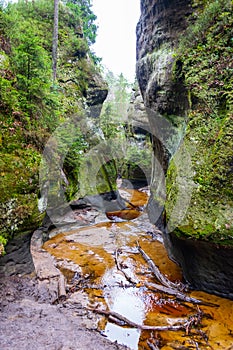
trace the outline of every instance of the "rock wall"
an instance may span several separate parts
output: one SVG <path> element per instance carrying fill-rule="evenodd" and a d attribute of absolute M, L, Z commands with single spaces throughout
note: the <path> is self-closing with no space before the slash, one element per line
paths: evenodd
<path fill-rule="evenodd" d="M 233 155 L 232 128 L 233 103 L 229 86 L 232 86 L 232 76 L 229 72 L 233 66 L 229 53 L 233 48 L 231 29 L 232 25 L 232 2 L 226 1 L 197 2 L 193 1 L 157 1 L 141 0 L 141 15 L 137 28 L 137 77 L 148 115 L 153 138 L 154 162 L 152 177 L 152 195 L 149 207 L 150 220 L 163 230 L 165 243 L 170 256 L 182 266 L 184 276 L 192 287 L 232 298 L 233 283 L 232 264 L 233 227 L 232 164 Z M 224 255 L 228 261 L 224 263 Z M 207 276 L 211 276 L 207 282 Z"/>
<path fill-rule="evenodd" d="M 165 184 L 165 176 L 170 158 L 176 151 L 182 139 L 189 104 L 186 90 L 182 80 L 173 81 L 173 65 L 175 60 L 174 56 L 179 36 L 183 33 L 187 25 L 187 18 L 190 14 L 192 10 L 191 6 L 191 1 L 152 1 L 146 0 L 141 2 L 141 16 L 137 28 L 137 77 L 142 95 L 149 119 L 155 157 L 154 161 L 152 191 L 153 195 L 153 199 L 150 203 L 150 219 L 160 227 L 163 227 L 163 207 L 166 195 Z"/>

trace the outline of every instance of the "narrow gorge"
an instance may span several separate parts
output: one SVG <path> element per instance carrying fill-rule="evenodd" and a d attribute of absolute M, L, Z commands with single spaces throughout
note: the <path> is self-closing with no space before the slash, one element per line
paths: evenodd
<path fill-rule="evenodd" d="M 20 1 L 6 5 L 0 2 L 0 173 L 1 177 L 0 230 L 0 343 L 3 350 L 36 348 L 40 350 L 114 349 L 119 350 L 197 349 L 232 350 L 233 274 L 233 55 L 233 4 L 231 0 L 141 0 L 141 13 L 136 29 L 136 82 L 130 85 L 121 73 L 117 78 L 112 72 L 106 73 L 92 48 L 97 32 L 96 17 L 92 10 L 92 0 L 59 0 L 59 30 L 57 78 L 53 81 L 51 51 L 54 16 L 53 0 Z"/>

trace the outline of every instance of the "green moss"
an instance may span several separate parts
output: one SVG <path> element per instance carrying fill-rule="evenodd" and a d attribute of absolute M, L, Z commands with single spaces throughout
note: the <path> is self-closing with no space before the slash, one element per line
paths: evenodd
<path fill-rule="evenodd" d="M 53 25 L 53 8 L 52 3 L 45 0 L 38 0 L 26 3 L 21 1 L 0 9 L 0 41 L 2 45 L 0 51 L 0 158 L 0 191 L 1 195 L 0 212 L 0 256 L 3 252 L 3 247 L 9 239 L 21 232 L 30 231 L 40 225 L 43 215 L 38 211 L 37 200 L 39 193 L 39 172 L 42 153 L 46 144 L 52 133 L 56 137 L 59 129 L 58 125 L 66 121 L 71 125 L 71 129 L 65 131 L 65 135 L 58 135 L 56 148 L 57 152 L 56 157 L 57 177 L 50 195 L 54 198 L 53 205 L 59 205 L 58 200 L 59 194 L 64 188 L 64 181 L 61 177 L 61 166 L 68 179 L 69 185 L 66 192 L 66 196 L 69 201 L 77 191 L 80 179 L 79 169 L 81 160 L 85 151 L 92 146 L 90 139 L 94 139 L 86 135 L 87 127 L 85 118 L 81 121 L 89 89 L 95 87 L 97 69 L 94 64 L 95 55 L 90 53 L 89 43 L 95 41 L 95 17 L 88 5 L 72 4 L 62 4 L 59 11 L 59 39 L 57 81 L 55 85 L 52 80 L 52 57 L 51 52 Z M 106 89 L 106 85 L 99 79 L 98 89 Z M 81 132 L 78 127 L 81 122 L 85 124 Z M 51 180 L 46 177 L 45 182 Z"/>
<path fill-rule="evenodd" d="M 187 226 L 181 226 L 173 231 L 179 238 L 185 237 L 188 239 L 193 239 L 206 241 L 213 242 L 211 243 L 227 246 L 233 246 L 233 230 L 228 230 L 228 231 L 225 235 L 221 235 L 223 234 L 217 231 L 213 225 L 209 224 L 204 227 L 201 228 L 203 229 L 196 229 L 196 230 L 191 226 L 185 225 Z"/>
<path fill-rule="evenodd" d="M 169 225 L 174 228 L 176 234 L 199 239 L 207 240 L 222 244 L 232 244 L 233 230 L 233 193 L 232 189 L 233 177 L 233 121 L 232 77 L 233 67 L 228 57 L 233 48 L 232 31 L 233 18 L 232 1 L 214 1 L 214 0 L 199 9 L 200 15 L 188 30 L 186 37 L 181 43 L 182 55 L 178 53 L 177 58 L 182 64 L 182 71 L 174 70 L 174 74 L 178 74 L 177 79 L 182 77 L 187 87 L 190 103 L 189 117 L 183 146 L 188 151 L 190 159 L 189 184 L 191 190 L 189 194 L 189 203 L 185 203 L 186 211 L 177 219 L 178 213 L 185 208 L 179 195 L 183 184 L 187 184 L 187 164 L 178 154 L 170 164 L 167 175 L 167 197 L 166 208 Z"/>

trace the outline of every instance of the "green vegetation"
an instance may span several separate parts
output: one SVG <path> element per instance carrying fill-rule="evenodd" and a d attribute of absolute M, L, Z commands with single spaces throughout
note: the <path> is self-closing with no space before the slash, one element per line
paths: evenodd
<path fill-rule="evenodd" d="M 114 76 L 113 72 L 107 71 L 105 75 L 105 79 L 108 84 L 109 90 L 108 96 L 104 104 L 101 112 L 100 121 L 100 126 L 106 138 L 110 138 L 117 135 L 121 135 L 123 130 L 124 125 L 127 124 L 127 110 L 129 105 L 131 93 L 132 86 L 122 74 L 118 76 Z"/>
<path fill-rule="evenodd" d="M 147 173 L 143 175 L 150 175 L 151 167 L 151 159 L 152 151 L 149 136 L 143 140 L 141 148 L 139 145 L 139 140 L 135 139 L 132 131 L 132 127 L 128 119 L 128 110 L 133 87 L 122 74 L 115 76 L 112 72 L 108 71 L 105 75 L 105 79 L 108 83 L 109 91 L 108 97 L 104 103 L 100 117 L 100 127 L 104 134 L 105 138 L 114 144 L 116 157 L 115 155 L 112 171 L 115 175 L 120 174 L 125 178 L 129 178 L 133 179 L 137 175 L 139 180 L 142 174 L 139 168 L 143 169 Z"/>
<path fill-rule="evenodd" d="M 41 0 L 28 1 L 21 0 L 5 6 L 0 1 L 0 152 L 0 172 L 1 176 L 0 189 L 1 193 L 0 214 L 0 254 L 3 253 L 3 247 L 9 239 L 19 232 L 33 229 L 39 225 L 43 216 L 38 210 L 37 203 L 39 192 L 38 174 L 42 151 L 51 134 L 59 124 L 69 119 L 74 115 L 81 115 L 89 86 L 98 72 L 94 62 L 100 61 L 91 51 L 89 45 L 95 41 L 96 35 L 95 15 L 92 13 L 90 0 L 74 1 L 60 1 L 59 12 L 59 33 L 57 83 L 53 85 L 52 74 L 52 57 L 53 11 L 53 1 Z M 74 191 L 72 187 L 77 178 L 77 171 L 83 151 L 89 146 L 77 126 L 76 133 L 76 138 L 65 159 L 64 170 L 71 186 L 67 189 L 67 198 L 71 197 Z"/>
<path fill-rule="evenodd" d="M 186 34 L 181 41 L 176 58 L 176 64 L 182 66 L 182 70 L 174 69 L 174 79 L 182 78 L 186 85 L 189 96 L 190 104 L 189 119 L 184 143 L 191 156 L 193 188 L 191 201 L 186 214 L 176 231 L 177 235 L 185 235 L 200 239 L 205 239 L 224 244 L 233 244 L 233 193 L 232 189 L 233 177 L 233 88 L 233 3 L 229 0 L 213 0 L 208 2 L 204 1 L 195 1 L 194 5 L 196 10 Z M 168 196 L 167 205 L 168 219 L 171 219 L 171 214 L 177 198 L 178 186 L 178 177 L 183 175 L 177 176 L 176 172 L 182 172 L 182 164 L 176 165 L 172 160 L 168 173 L 167 182 Z"/>
<path fill-rule="evenodd" d="M 95 65 L 101 61 L 90 49 L 90 45 L 95 41 L 97 28 L 95 22 L 96 17 L 92 12 L 90 0 L 59 0 L 58 49 L 56 79 L 53 78 L 52 50 L 54 15 L 53 1 L 43 0 L 26 1 L 21 0 L 6 6 L 0 5 L 0 150 L 1 197 L 0 210 L 0 254 L 4 253 L 4 245 L 15 235 L 31 231 L 40 225 L 44 214 L 39 211 L 36 199 L 40 196 L 39 175 L 40 170 L 40 180 L 50 184 L 46 199 L 49 207 L 63 205 L 59 198 L 63 196 L 64 187 L 67 202 L 78 196 L 115 189 L 117 173 L 127 176 L 138 170 L 137 165 L 150 168 L 150 152 L 149 145 L 145 151 L 138 150 L 132 138 L 128 138 L 129 133 L 127 117 L 127 111 L 130 99 L 131 86 L 122 74 L 116 77 L 108 71 L 106 78 L 110 90 L 108 99 L 103 107 L 100 118 L 90 122 L 87 118 L 93 105 L 101 105 L 107 92 L 107 87 L 100 74 L 100 68 Z M 99 145 L 103 147 L 109 142 L 112 146 L 112 159 L 101 158 L 102 151 L 93 154 L 92 171 L 87 175 L 89 155 Z M 93 173 L 97 188 L 90 188 L 87 177 Z M 44 203 L 42 197 L 39 207 Z"/>

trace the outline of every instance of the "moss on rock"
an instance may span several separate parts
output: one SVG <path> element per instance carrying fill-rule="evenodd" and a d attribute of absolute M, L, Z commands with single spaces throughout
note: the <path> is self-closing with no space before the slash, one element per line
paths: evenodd
<path fill-rule="evenodd" d="M 14 236 L 34 229 L 42 222 L 43 214 L 39 211 L 37 201 L 39 194 L 39 175 L 42 153 L 51 135 L 65 122 L 76 124 L 80 123 L 80 116 L 86 115 L 87 106 L 94 105 L 93 98 L 97 99 L 100 106 L 107 94 L 107 88 L 94 61 L 98 59 L 90 51 L 89 45 L 95 38 L 94 14 L 91 18 L 91 9 L 79 4 L 62 4 L 59 8 L 59 39 L 57 83 L 52 82 L 52 61 L 51 52 L 53 25 L 53 6 L 49 1 L 41 0 L 26 3 L 21 2 L 15 3 L 5 7 L 0 6 L 0 127 L 0 190 L 1 194 L 0 213 L 0 255 L 4 253 L 4 245 Z M 56 164 L 59 169 L 59 177 L 57 184 L 54 202 L 56 206 L 57 194 L 65 188 L 68 201 L 76 191 L 79 179 L 79 169 L 82 153 L 88 149 L 90 143 L 85 134 L 86 128 L 81 136 L 77 126 L 75 139 L 72 134 L 64 140 L 61 134 L 59 139 L 61 152 L 56 159 Z M 67 159 L 63 159 L 63 148 L 66 148 Z M 86 26 L 88 21 L 88 30 L 83 30 L 82 25 Z M 65 186 L 62 175 L 67 178 Z"/>
<path fill-rule="evenodd" d="M 182 63 L 182 74 L 189 92 L 190 104 L 189 119 L 183 145 L 189 154 L 190 160 L 190 185 L 192 189 L 190 193 L 190 201 L 183 216 L 177 221 L 173 209 L 178 205 L 177 201 L 181 178 L 187 185 L 186 172 L 187 163 L 182 159 L 174 159 L 170 164 L 167 176 L 167 197 L 166 208 L 169 227 L 176 227 L 175 233 L 179 235 L 216 242 L 222 244 L 233 245 L 233 193 L 232 189 L 233 177 L 233 108 L 232 90 L 233 64 L 232 58 L 233 46 L 232 32 L 233 14 L 231 1 L 212 1 L 203 7 L 201 13 L 192 26 L 188 29 L 186 39 L 182 41 L 180 45 L 182 52 L 178 58 Z"/>

